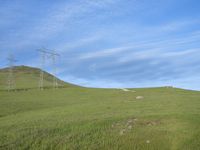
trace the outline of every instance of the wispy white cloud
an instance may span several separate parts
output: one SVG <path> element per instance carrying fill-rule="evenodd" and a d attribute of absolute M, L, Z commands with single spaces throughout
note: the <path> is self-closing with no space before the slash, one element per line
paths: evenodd
<path fill-rule="evenodd" d="M 153 49 L 144 51 L 140 51 L 129 53 L 130 54 L 119 58 L 118 62 L 121 63 L 125 63 L 138 60 L 155 59 L 165 60 L 166 59 L 174 60 L 175 58 L 175 60 L 180 57 L 192 55 L 191 54 L 194 56 L 198 53 L 200 52 L 200 48 L 195 48 L 197 49 L 189 49 L 183 50 L 185 49 L 178 51 L 168 51 L 161 49 Z"/>
<path fill-rule="evenodd" d="M 23 48 L 29 45 L 37 45 L 45 40 L 49 39 L 53 37 L 57 34 L 71 29 L 69 28 L 74 24 L 78 22 L 82 22 L 86 23 L 85 17 L 87 17 L 87 15 L 91 13 L 95 13 L 96 9 L 99 8 L 106 7 L 114 3 L 114 1 L 110 0 L 96 1 L 92 1 L 86 0 L 88 1 L 77 1 L 69 3 L 68 2 L 64 3 L 62 3 L 56 6 L 49 10 L 45 17 L 41 18 L 34 24 L 30 27 L 26 27 L 21 31 L 12 31 L 19 34 L 21 38 L 17 38 L 13 39 L 10 41 L 5 41 L 4 45 L 6 45 L 9 47 L 17 49 Z M 12 43 L 14 44 L 8 44 L 8 42 Z M 8 14 L 10 16 L 14 14 Z M 85 42 L 87 41 L 82 41 Z"/>
<path fill-rule="evenodd" d="M 99 40 L 103 38 L 103 35 L 102 34 L 98 32 L 98 34 L 90 35 L 89 35 L 86 37 L 80 39 L 76 41 L 68 42 L 69 41 L 64 42 L 59 45 L 56 46 L 56 48 L 60 53 L 64 53 L 68 51 L 73 50 L 75 48 L 79 48 L 86 45 L 90 44 Z"/>
<path fill-rule="evenodd" d="M 178 20 L 170 22 L 168 22 L 164 24 L 160 24 L 157 26 L 152 27 L 148 28 L 151 29 L 155 34 L 155 31 L 160 32 L 168 32 L 179 31 L 184 29 L 188 27 L 189 26 L 197 24 L 200 24 L 200 21 L 196 19 L 193 19 L 189 20 Z"/>
<path fill-rule="evenodd" d="M 191 43 L 192 42 L 196 42 L 200 39 L 200 35 L 192 34 L 187 37 L 181 37 L 164 40 L 152 40 L 140 42 L 135 42 L 127 44 L 129 46 L 124 46 L 111 48 L 100 50 L 93 50 L 91 51 L 80 55 L 77 59 L 83 60 L 86 59 L 92 59 L 104 57 L 113 56 L 118 55 L 119 57 L 124 59 L 123 56 L 125 56 L 125 58 L 132 58 L 129 60 L 132 60 L 134 55 L 136 56 L 133 58 L 144 58 L 154 56 L 154 57 L 157 55 L 154 55 L 160 53 L 164 56 L 173 56 L 182 55 L 186 53 L 189 53 L 198 52 L 198 51 L 200 47 L 192 48 L 188 50 L 184 50 L 178 51 L 175 49 L 178 47 L 182 48 L 184 46 Z M 120 55 L 121 52 L 124 55 Z"/>
<path fill-rule="evenodd" d="M 119 48 L 115 48 L 100 50 L 94 50 L 94 52 L 86 53 L 83 54 L 79 56 L 79 59 L 83 60 L 86 59 L 92 59 L 100 57 L 105 57 L 115 55 L 120 53 L 131 49 L 133 47 L 117 47 Z"/>

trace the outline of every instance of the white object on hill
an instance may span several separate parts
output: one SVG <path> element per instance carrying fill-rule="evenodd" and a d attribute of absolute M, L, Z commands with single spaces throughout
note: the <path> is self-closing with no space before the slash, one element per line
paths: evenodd
<path fill-rule="evenodd" d="M 140 99 L 144 99 L 144 97 L 142 96 L 138 96 L 135 98 L 139 100 Z"/>
<path fill-rule="evenodd" d="M 121 90 L 126 92 L 130 91 L 130 90 L 123 88 Z"/>
<path fill-rule="evenodd" d="M 150 140 L 146 140 L 146 143 L 149 144 L 150 142 Z"/>

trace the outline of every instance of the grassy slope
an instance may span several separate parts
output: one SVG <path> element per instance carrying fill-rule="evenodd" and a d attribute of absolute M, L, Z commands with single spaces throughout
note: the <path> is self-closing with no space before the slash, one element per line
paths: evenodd
<path fill-rule="evenodd" d="M 32 88 L 37 88 L 39 83 L 40 71 L 39 69 L 25 66 L 17 66 L 13 68 L 14 72 L 14 78 L 16 82 L 15 81 L 16 87 L 17 89 Z M 7 83 L 9 71 L 8 68 L 4 68 L 6 69 L 0 69 L 0 90 L 5 90 L 7 87 Z M 44 74 L 44 86 L 47 87 L 52 87 L 53 83 L 53 76 L 50 74 L 46 72 Z M 62 81 L 58 79 L 58 82 L 60 86 L 74 86 L 76 85 L 69 84 Z"/>
<path fill-rule="evenodd" d="M 93 89 L 76 87 L 70 86 L 71 87 L 56 90 L 52 89 L 41 91 L 35 89 L 27 91 L 12 92 L 0 91 L 0 149 L 80 149 L 120 149 L 157 150 L 178 150 L 197 150 L 200 146 L 200 92 L 181 90 L 182 89 L 166 88 L 138 89 L 133 89 L 137 92 L 126 92 L 116 89 Z M 143 100 L 135 100 L 138 95 L 144 96 Z"/>

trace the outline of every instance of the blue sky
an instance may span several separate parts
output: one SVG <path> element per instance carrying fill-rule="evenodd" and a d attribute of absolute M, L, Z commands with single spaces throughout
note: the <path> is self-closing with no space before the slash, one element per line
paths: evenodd
<path fill-rule="evenodd" d="M 104 87 L 108 88 L 113 87 L 119 88 L 124 87 L 149 87 L 170 85 L 183 88 L 200 90 L 200 0 L 56 0 L 0 0 L 0 68 L 6 67 L 7 62 L 6 59 L 9 54 L 14 54 L 18 61 L 16 65 L 27 65 L 35 67 L 40 67 L 40 59 L 36 49 L 43 47 L 50 49 L 55 49 L 61 56 L 58 61 L 57 66 L 57 75 L 62 79 L 68 82 L 90 87 Z M 46 64 L 45 69 L 47 71 L 52 72 L 50 59 Z"/>

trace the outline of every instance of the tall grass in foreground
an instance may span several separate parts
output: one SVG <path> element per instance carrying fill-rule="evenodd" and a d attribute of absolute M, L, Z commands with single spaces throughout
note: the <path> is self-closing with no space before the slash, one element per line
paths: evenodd
<path fill-rule="evenodd" d="M 170 88 L 138 89 L 134 89 L 135 92 L 127 92 L 117 89 L 100 89 L 72 88 L 60 89 L 56 90 L 50 89 L 44 91 L 34 90 L 15 92 L 0 92 L 0 149 L 15 149 L 19 150 L 26 149 L 45 150 L 54 149 L 82 149 L 89 149 L 93 150 L 98 149 L 103 149 L 107 150 L 116 149 L 127 150 L 125 149 L 136 150 L 198 150 L 200 146 L 200 92 L 188 91 L 178 89 Z M 135 99 L 138 96 L 143 96 L 144 98 L 140 100 Z"/>

